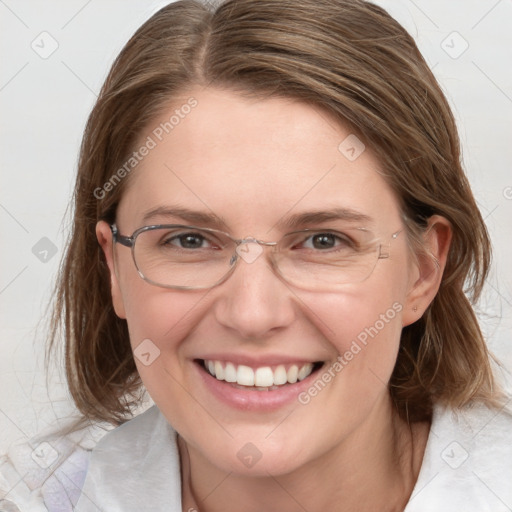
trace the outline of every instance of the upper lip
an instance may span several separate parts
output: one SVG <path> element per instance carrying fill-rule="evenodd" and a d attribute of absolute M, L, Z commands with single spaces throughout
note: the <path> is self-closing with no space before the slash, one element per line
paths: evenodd
<path fill-rule="evenodd" d="M 227 354 L 219 353 L 210 353 L 212 354 L 203 355 L 194 359 L 217 361 L 233 363 L 237 365 L 243 365 L 255 368 L 266 366 L 287 365 L 294 364 L 301 365 L 309 363 L 315 363 L 323 361 L 319 358 L 305 358 L 293 356 L 276 354 L 270 355 L 264 355 L 258 356 L 243 354 L 237 354 L 231 353 Z"/>

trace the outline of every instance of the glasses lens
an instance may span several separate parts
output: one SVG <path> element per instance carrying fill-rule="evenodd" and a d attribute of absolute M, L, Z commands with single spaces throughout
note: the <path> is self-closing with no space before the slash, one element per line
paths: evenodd
<path fill-rule="evenodd" d="M 371 232 L 361 229 L 349 228 L 342 231 L 329 230 L 325 231 L 304 231 L 287 234 L 283 239 L 276 255 L 275 262 L 278 271 L 284 279 L 298 287 L 316 291 L 331 291 L 340 288 L 344 285 L 363 281 L 371 275 L 379 257 L 380 245 Z"/>
<path fill-rule="evenodd" d="M 176 227 L 162 227 L 145 229 L 137 234 L 134 247 L 134 257 L 137 268 L 145 279 L 157 285 L 166 287 L 205 288 L 212 286 L 224 277 L 229 271 L 231 266 L 230 261 L 234 251 L 234 243 L 226 236 L 221 233 L 183 226 Z"/>
<path fill-rule="evenodd" d="M 312 291 L 334 291 L 347 284 L 361 282 L 368 278 L 374 270 L 380 254 L 380 244 L 373 234 L 366 229 L 356 228 L 337 230 L 304 230 L 286 234 L 274 250 L 272 261 L 275 271 L 286 281 L 295 286 Z M 141 229 L 136 235 L 133 251 L 136 267 L 144 279 L 159 286 L 174 288 L 194 289 L 209 288 L 222 281 L 234 269 L 236 243 L 225 234 L 217 231 L 186 226 L 151 227 Z"/>

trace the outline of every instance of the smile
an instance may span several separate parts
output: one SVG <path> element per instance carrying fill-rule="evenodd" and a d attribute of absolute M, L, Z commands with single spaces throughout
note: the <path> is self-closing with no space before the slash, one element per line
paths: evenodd
<path fill-rule="evenodd" d="M 213 377 L 217 380 L 232 384 L 233 386 L 241 389 L 261 391 L 271 391 L 279 389 L 290 384 L 294 384 L 305 379 L 321 366 L 323 362 L 313 363 L 283 364 L 271 366 L 262 366 L 254 368 L 246 365 L 220 361 L 216 360 L 201 360 L 204 369 Z"/>

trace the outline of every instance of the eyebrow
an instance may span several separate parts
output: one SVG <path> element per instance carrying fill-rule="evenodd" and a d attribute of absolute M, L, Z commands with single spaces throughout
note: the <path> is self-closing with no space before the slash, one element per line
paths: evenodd
<path fill-rule="evenodd" d="M 371 217 L 363 213 L 350 208 L 333 208 L 326 210 L 317 210 L 300 213 L 285 217 L 275 225 L 281 228 L 292 229 L 300 228 L 305 225 L 312 224 L 320 224 L 332 221 L 345 221 L 357 223 L 372 224 L 375 220 Z"/>
<path fill-rule="evenodd" d="M 147 211 L 142 218 L 142 222 L 145 224 L 155 218 L 160 217 L 172 217 L 188 223 L 220 229 L 221 228 L 226 228 L 226 223 L 222 218 L 213 213 L 204 212 L 181 207 L 168 207 L 160 206 Z"/>
<path fill-rule="evenodd" d="M 344 221 L 358 223 L 370 224 L 374 223 L 374 219 L 363 213 L 350 208 L 332 208 L 327 210 L 313 210 L 286 216 L 277 222 L 271 230 L 273 230 L 277 227 L 283 230 L 290 230 L 297 229 L 306 225 L 316 224 L 320 224 L 332 221 Z M 142 221 L 144 225 L 155 218 L 162 217 L 171 217 L 175 219 L 200 226 L 208 227 L 227 230 L 227 224 L 222 217 L 220 217 L 212 212 L 206 212 L 180 207 L 168 207 L 160 206 L 147 211 L 143 216 Z"/>

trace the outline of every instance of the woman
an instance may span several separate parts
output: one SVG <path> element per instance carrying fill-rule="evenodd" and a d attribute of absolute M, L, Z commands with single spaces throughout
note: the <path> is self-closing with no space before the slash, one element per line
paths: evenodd
<path fill-rule="evenodd" d="M 64 327 L 67 375 L 74 402 L 87 419 L 123 424 L 137 404 L 142 383 L 156 405 L 105 436 L 91 452 L 85 482 L 67 486 L 82 489 L 76 510 L 343 511 L 509 510 L 512 505 L 510 455 L 510 415 L 502 410 L 507 399 L 496 390 L 488 353 L 469 299 L 477 300 L 488 270 L 490 250 L 487 232 L 461 167 L 458 137 L 448 103 L 409 34 L 381 8 L 363 1 L 228 0 L 215 7 L 187 0 L 164 7 L 138 30 L 116 60 L 89 119 L 82 146 L 75 196 L 75 223 L 58 286 L 54 339 L 60 324 Z"/>

